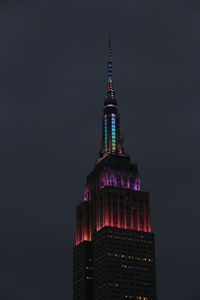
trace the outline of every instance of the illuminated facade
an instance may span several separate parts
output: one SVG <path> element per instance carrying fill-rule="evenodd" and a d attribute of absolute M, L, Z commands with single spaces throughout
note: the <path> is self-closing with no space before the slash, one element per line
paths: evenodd
<path fill-rule="evenodd" d="M 130 158 L 125 154 L 120 136 L 120 117 L 118 113 L 117 103 L 113 89 L 112 72 L 112 54 L 111 43 L 109 39 L 108 78 L 108 86 L 104 103 L 104 108 L 102 120 L 102 142 L 99 157 L 93 170 L 87 177 L 83 202 L 77 206 L 76 245 L 74 248 L 74 269 L 73 274 L 74 296 L 74 300 L 100 300 L 123 299 L 146 300 L 156 300 L 156 285 L 155 266 L 154 243 L 154 236 L 151 232 L 150 217 L 150 208 L 149 193 L 140 190 L 140 177 L 138 171 L 137 165 L 130 162 Z"/>

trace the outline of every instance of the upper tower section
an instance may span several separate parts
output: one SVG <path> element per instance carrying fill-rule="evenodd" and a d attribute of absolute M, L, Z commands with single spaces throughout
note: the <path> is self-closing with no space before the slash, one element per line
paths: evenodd
<path fill-rule="evenodd" d="M 100 161 L 104 156 L 108 156 L 110 154 L 116 154 L 124 156 L 124 151 L 122 145 L 122 140 L 120 136 L 120 116 L 118 113 L 117 100 L 116 102 L 115 93 L 113 88 L 112 67 L 112 51 L 111 38 L 109 38 L 108 51 L 107 75 L 107 89 L 105 97 L 104 105 L 104 109 L 102 121 L 102 141 L 100 155 Z"/>
<path fill-rule="evenodd" d="M 108 49 L 108 55 L 107 72 L 107 84 L 106 98 L 104 104 L 106 106 L 110 104 L 117 105 L 117 103 L 115 99 L 115 94 L 113 88 L 112 70 L 112 51 L 111 38 L 109 38 Z"/>
<path fill-rule="evenodd" d="M 118 112 L 117 101 L 116 101 L 113 87 L 112 72 L 112 53 L 111 40 L 109 37 L 108 58 L 108 73 L 106 97 L 104 103 L 104 107 L 102 121 L 102 138 L 101 149 L 99 157 L 92 172 L 87 177 L 84 197 L 84 201 L 94 200 L 97 192 L 111 185 L 113 188 L 129 190 L 140 191 L 140 178 L 137 166 L 136 164 L 131 163 L 129 156 L 125 154 L 122 145 L 122 140 L 120 136 L 120 116 Z"/>

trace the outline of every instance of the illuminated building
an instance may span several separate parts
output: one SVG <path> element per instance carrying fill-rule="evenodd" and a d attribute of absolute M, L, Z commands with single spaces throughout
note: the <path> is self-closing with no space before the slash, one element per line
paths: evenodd
<path fill-rule="evenodd" d="M 123 299 L 146 300 L 156 300 L 156 285 L 154 243 L 154 235 L 151 231 L 150 218 L 150 208 L 149 193 L 140 190 L 140 177 L 138 171 L 137 165 L 130 162 L 130 158 L 125 154 L 120 136 L 120 117 L 118 113 L 117 103 L 113 89 L 112 72 L 112 55 L 111 42 L 109 39 L 108 80 L 108 86 L 104 106 L 104 110 L 102 120 L 102 142 L 99 157 L 93 170 L 87 177 L 83 202 L 77 206 L 76 242 L 76 246 L 74 247 L 73 278 L 74 300 L 112 300 Z"/>

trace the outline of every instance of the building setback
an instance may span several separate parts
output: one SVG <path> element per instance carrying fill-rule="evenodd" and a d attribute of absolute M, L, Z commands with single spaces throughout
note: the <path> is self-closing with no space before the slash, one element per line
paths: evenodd
<path fill-rule="evenodd" d="M 157 300 L 156 287 L 155 253 L 154 246 L 154 235 L 151 231 L 150 218 L 150 208 L 149 193 L 140 190 L 140 178 L 136 164 L 131 163 L 129 156 L 125 154 L 120 135 L 120 117 L 118 111 L 112 79 L 112 53 L 111 42 L 109 38 L 108 73 L 108 85 L 104 105 L 104 110 L 102 120 L 102 141 L 99 157 L 93 170 L 87 177 L 84 197 L 84 201 L 78 205 L 77 209 L 76 238 L 76 246 L 74 247 L 73 262 L 73 300 L 123 300 L 127 299 L 142 300 Z"/>

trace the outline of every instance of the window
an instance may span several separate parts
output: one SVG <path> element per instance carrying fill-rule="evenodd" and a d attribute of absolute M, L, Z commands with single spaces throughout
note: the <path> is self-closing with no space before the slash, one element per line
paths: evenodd
<path fill-rule="evenodd" d="M 134 178 L 132 176 L 130 179 L 130 188 L 133 189 L 134 187 Z"/>
<path fill-rule="evenodd" d="M 121 185 L 121 176 L 119 174 L 117 177 L 117 186 L 120 187 Z"/>
<path fill-rule="evenodd" d="M 127 187 L 127 177 L 125 175 L 123 178 L 123 186 L 126 187 Z"/>

